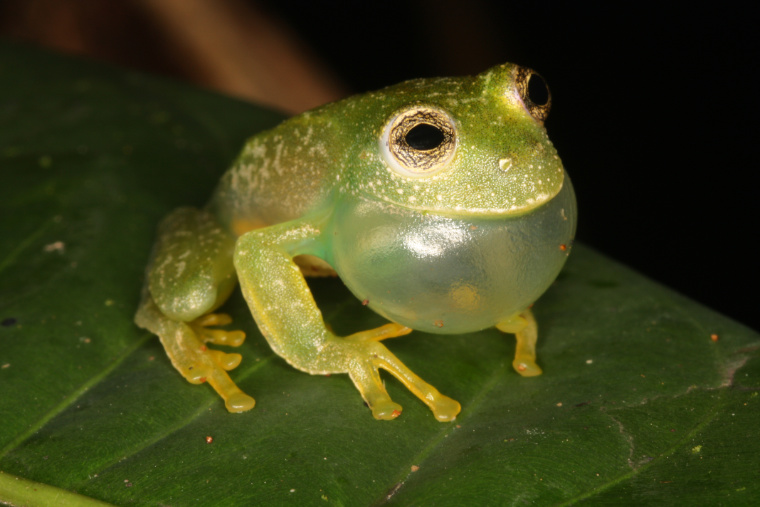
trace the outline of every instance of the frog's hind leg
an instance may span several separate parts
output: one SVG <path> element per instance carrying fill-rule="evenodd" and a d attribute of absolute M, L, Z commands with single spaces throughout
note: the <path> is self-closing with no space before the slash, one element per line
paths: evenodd
<path fill-rule="evenodd" d="M 254 407 L 254 400 L 239 389 L 226 372 L 236 367 L 242 356 L 209 349 L 205 343 L 233 346 L 241 345 L 245 336 L 243 332 L 212 329 L 208 327 L 228 324 L 232 321 L 228 315 L 210 313 L 227 299 L 236 283 L 232 261 L 233 238 L 223 231 L 206 212 L 189 208 L 180 208 L 167 217 L 159 228 L 158 238 L 148 267 L 146 284 L 135 321 L 140 326 L 158 335 L 164 348 L 174 367 L 191 383 L 208 382 L 225 401 L 226 408 L 231 412 L 242 412 Z"/>
<path fill-rule="evenodd" d="M 531 311 L 527 309 L 522 312 L 496 325 L 497 328 L 503 332 L 510 333 L 514 333 L 517 341 L 516 348 L 515 357 L 513 361 L 513 367 L 520 375 L 528 377 L 542 374 L 542 370 L 536 363 L 536 354 L 535 349 L 537 338 L 537 323 Z"/>

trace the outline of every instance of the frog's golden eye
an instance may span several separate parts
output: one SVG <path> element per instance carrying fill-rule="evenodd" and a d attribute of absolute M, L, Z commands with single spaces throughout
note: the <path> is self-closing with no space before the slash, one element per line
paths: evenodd
<path fill-rule="evenodd" d="M 453 119 L 444 111 L 426 106 L 415 106 L 395 114 L 386 125 L 380 141 L 383 156 L 392 169 L 405 176 L 422 177 L 436 173 L 446 165 L 455 152 L 457 143 L 456 129 Z"/>
<path fill-rule="evenodd" d="M 526 108 L 533 118 L 543 123 L 548 116 L 551 104 L 551 97 L 549 89 L 544 79 L 536 72 L 527 68 L 521 67 L 518 68 L 515 82 L 521 99 Z"/>

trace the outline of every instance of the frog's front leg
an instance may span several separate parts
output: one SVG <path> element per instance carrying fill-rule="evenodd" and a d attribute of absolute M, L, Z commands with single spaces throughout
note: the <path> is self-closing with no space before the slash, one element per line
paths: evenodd
<path fill-rule="evenodd" d="M 308 254 L 324 257 L 320 240 L 323 219 L 312 217 L 249 232 L 238 239 L 234 261 L 243 294 L 259 327 L 274 351 L 297 369 L 313 374 L 347 373 L 357 388 L 377 419 L 392 419 L 400 415 L 402 407 L 391 400 L 379 375 L 379 369 L 385 369 L 397 378 L 429 407 L 439 421 L 452 421 L 461 409 L 459 403 L 443 395 L 412 372 L 379 341 L 409 333 L 410 329 L 398 324 L 392 324 L 340 338 L 328 330 L 303 275 L 292 259 L 297 255 Z"/>
<path fill-rule="evenodd" d="M 231 320 L 227 315 L 210 313 L 227 299 L 236 282 L 232 260 L 235 239 L 225 232 L 207 212 L 190 208 L 180 208 L 169 215 L 159 227 L 158 238 L 148 267 L 146 284 L 135 321 L 140 326 L 158 335 L 174 367 L 191 383 L 208 382 L 222 397 L 229 412 L 242 412 L 254 407 L 254 400 L 239 389 L 226 372 L 236 367 L 242 356 L 209 349 L 206 343 L 234 346 L 242 345 L 245 335 L 240 331 L 215 330 L 208 327 L 228 324 Z"/>
<path fill-rule="evenodd" d="M 515 357 L 513 361 L 513 367 L 520 375 L 528 377 L 540 375 L 542 372 L 541 368 L 536 364 L 536 354 L 535 349 L 537 338 L 537 323 L 530 309 L 527 309 L 500 323 L 498 323 L 496 327 L 503 332 L 514 333 L 517 341 L 516 348 Z"/>

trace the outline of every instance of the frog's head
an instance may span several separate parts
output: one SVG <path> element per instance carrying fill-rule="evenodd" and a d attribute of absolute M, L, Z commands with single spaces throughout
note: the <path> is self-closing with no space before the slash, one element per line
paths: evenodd
<path fill-rule="evenodd" d="M 564 177 L 563 166 L 543 127 L 551 102 L 548 89 L 540 76 L 531 70 L 512 64 L 504 64 L 473 77 L 414 80 L 339 102 L 330 107 L 335 135 L 339 136 L 342 152 L 335 157 L 341 166 L 341 192 L 373 198 L 403 207 L 440 214 L 498 216 L 523 214 L 551 200 L 562 188 Z"/>

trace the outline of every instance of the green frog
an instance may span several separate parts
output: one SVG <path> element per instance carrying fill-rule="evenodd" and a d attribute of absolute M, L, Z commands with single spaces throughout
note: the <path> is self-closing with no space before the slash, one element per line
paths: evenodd
<path fill-rule="evenodd" d="M 381 342 L 416 331 L 457 334 L 494 327 L 517 338 L 513 368 L 523 377 L 542 374 L 535 357 L 537 326 L 530 307 L 556 278 L 569 254 L 577 222 L 573 186 L 543 126 L 552 101 L 541 75 L 518 65 L 504 64 L 472 77 L 417 79 L 329 104 L 290 119 L 249 139 L 203 209 L 180 207 L 162 221 L 149 263 L 143 295 L 135 320 L 138 325 L 158 335 L 174 367 L 191 383 L 208 382 L 224 400 L 229 412 L 244 412 L 254 407 L 254 399 L 240 390 L 227 373 L 241 362 L 241 355 L 212 349 L 206 344 L 240 346 L 245 334 L 216 328 L 231 323 L 230 316 L 216 312 L 239 284 L 257 325 L 273 350 L 295 368 L 316 375 L 347 373 L 377 420 L 395 419 L 403 410 L 386 391 L 378 370 L 386 370 L 426 404 L 439 421 L 452 421 L 460 411 L 460 404 L 417 376 Z M 304 276 L 337 275 L 362 303 L 390 321 L 386 326 L 339 337 L 326 326 Z"/>

